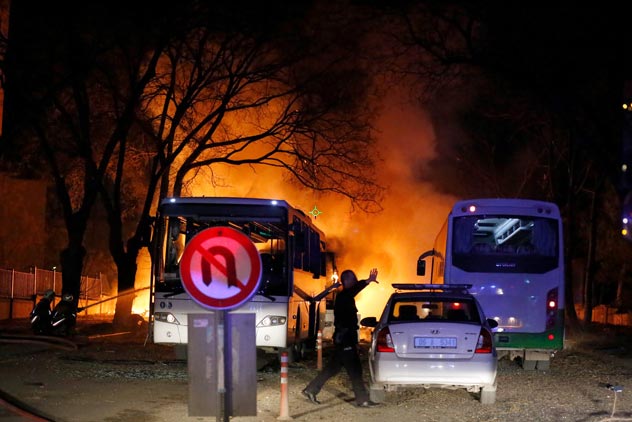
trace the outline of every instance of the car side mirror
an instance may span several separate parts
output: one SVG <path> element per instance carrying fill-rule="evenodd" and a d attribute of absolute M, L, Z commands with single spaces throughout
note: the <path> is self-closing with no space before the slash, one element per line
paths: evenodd
<path fill-rule="evenodd" d="M 489 318 L 488 317 L 487 321 L 491 329 L 498 327 L 498 323 L 495 319 Z"/>
<path fill-rule="evenodd" d="M 364 317 L 366 318 L 362 318 L 360 322 L 360 325 L 373 328 L 377 326 L 377 318 L 375 317 Z"/>

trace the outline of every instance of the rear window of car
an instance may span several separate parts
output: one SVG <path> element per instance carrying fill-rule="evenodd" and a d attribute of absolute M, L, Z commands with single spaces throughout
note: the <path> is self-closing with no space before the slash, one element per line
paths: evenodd
<path fill-rule="evenodd" d="M 444 298 L 420 298 L 416 299 L 403 299 L 393 301 L 390 311 L 388 322 L 439 321 L 437 320 L 460 322 L 471 322 L 480 323 L 480 319 L 477 310 L 476 305 L 473 300 L 465 299 L 461 299 L 457 300 Z"/>

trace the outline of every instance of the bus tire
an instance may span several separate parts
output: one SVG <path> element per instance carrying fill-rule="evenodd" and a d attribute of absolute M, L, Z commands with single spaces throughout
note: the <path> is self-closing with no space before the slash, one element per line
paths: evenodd
<path fill-rule="evenodd" d="M 549 370 L 550 366 L 550 360 L 537 360 L 536 362 L 537 370 Z"/>
<path fill-rule="evenodd" d="M 282 350 L 287 352 L 288 363 L 293 363 L 300 362 L 302 359 L 300 349 L 300 345 L 295 343 L 291 345 L 287 348 Z"/>
<path fill-rule="evenodd" d="M 174 350 L 175 358 L 178 360 L 184 360 L 186 361 L 188 357 L 188 349 L 187 344 L 178 344 L 174 345 Z"/>
<path fill-rule="evenodd" d="M 534 371 L 536 368 L 537 362 L 538 361 L 534 360 L 521 359 L 521 365 L 523 369 L 529 371 Z"/>
<path fill-rule="evenodd" d="M 292 361 L 294 362 L 298 362 L 303 361 L 306 357 L 307 352 L 307 347 L 305 343 L 304 342 L 300 342 L 294 344 L 291 349 L 292 351 Z"/>

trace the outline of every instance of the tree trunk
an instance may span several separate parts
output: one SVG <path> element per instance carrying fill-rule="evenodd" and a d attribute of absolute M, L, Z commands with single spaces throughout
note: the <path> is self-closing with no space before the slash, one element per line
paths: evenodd
<path fill-rule="evenodd" d="M 138 250 L 132 257 L 130 251 L 124 253 L 121 259 L 117 260 L 118 278 L 118 293 L 119 297 L 117 299 L 113 324 L 119 327 L 128 327 L 130 322 L 130 318 L 132 314 L 132 307 L 134 299 L 136 295 L 129 292 L 134 290 L 135 279 L 137 267 L 136 259 L 138 254 Z"/>
<path fill-rule="evenodd" d="M 564 276 L 565 280 L 565 315 L 569 324 L 573 326 L 577 326 L 579 320 L 575 308 L 573 281 L 571 259 L 574 248 L 567 245 L 564 259 L 565 265 L 565 272 Z M 570 232 L 573 228 L 574 224 L 570 223 L 571 219 L 569 217 L 567 226 L 566 224 L 565 232 Z M 573 236 L 569 234 L 565 234 L 565 244 L 569 245 L 572 240 Z"/>
<path fill-rule="evenodd" d="M 579 320 L 575 308 L 572 269 L 571 263 L 574 256 L 576 242 L 574 229 L 575 223 L 574 201 L 575 197 L 573 193 L 573 182 L 572 159 L 570 159 L 571 167 L 569 173 L 570 178 L 566 187 L 565 208 L 566 212 L 565 225 L 563 235 L 564 239 L 565 287 L 564 291 L 565 309 L 565 314 L 568 327 L 572 330 L 579 328 Z M 549 148 L 550 155 L 556 149 L 551 146 Z M 551 163 L 555 161 L 553 157 L 549 158 Z M 570 143 L 570 149 L 574 148 L 572 143 Z"/>
<path fill-rule="evenodd" d="M 615 301 L 615 305 L 618 309 L 619 308 L 623 307 L 623 289 L 625 277 L 625 275 L 627 271 L 627 267 L 626 263 L 624 263 L 621 268 L 617 282 L 617 289 Z"/>
<path fill-rule="evenodd" d="M 71 241 L 65 249 L 61 252 L 60 257 L 62 272 L 62 295 L 67 293 L 72 294 L 74 298 L 73 303 L 75 307 L 77 306 L 81 289 L 81 278 L 86 251 L 81 242 Z"/>
<path fill-rule="evenodd" d="M 127 251 L 120 250 L 114 255 L 118 273 L 118 296 L 113 323 L 116 326 L 130 329 L 133 302 L 136 295 L 131 293 L 135 288 L 135 280 L 137 269 L 137 261 L 142 242 L 138 235 L 134 235 L 127 243 Z"/>
<path fill-rule="evenodd" d="M 596 211 L 596 203 L 597 193 L 592 191 L 592 197 L 590 206 L 589 223 L 589 228 L 588 247 L 586 261 L 584 287 L 584 313 L 583 322 L 587 325 L 592 322 L 593 298 L 595 251 L 596 233 L 596 221 L 595 217 Z"/>
<path fill-rule="evenodd" d="M 574 252 L 574 247 L 575 241 L 573 233 L 574 227 L 574 213 L 569 201 L 567 208 L 566 225 L 563 235 L 565 248 L 564 255 L 565 275 L 564 273 L 565 283 L 565 293 L 564 297 L 565 303 L 565 317 L 566 315 L 568 325 L 572 328 L 578 328 L 579 320 L 575 308 L 572 269 L 571 263 Z"/>

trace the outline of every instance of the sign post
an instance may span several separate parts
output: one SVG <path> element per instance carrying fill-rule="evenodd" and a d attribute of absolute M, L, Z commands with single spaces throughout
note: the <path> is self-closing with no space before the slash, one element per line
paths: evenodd
<path fill-rule="evenodd" d="M 204 308 L 215 311 L 210 314 L 189 314 L 189 341 L 188 364 L 190 384 L 189 416 L 216 416 L 218 421 L 228 421 L 230 416 L 256 416 L 256 360 L 255 323 L 253 314 L 233 314 L 225 311 L 241 306 L 256 293 L 261 275 L 261 258 L 255 246 L 247 235 L 229 227 L 213 227 L 200 232 L 187 244 L 180 262 L 180 273 L 183 286 L 192 299 Z M 216 394 L 211 401 L 205 393 Z M 232 394 L 235 389 L 241 394 Z"/>

